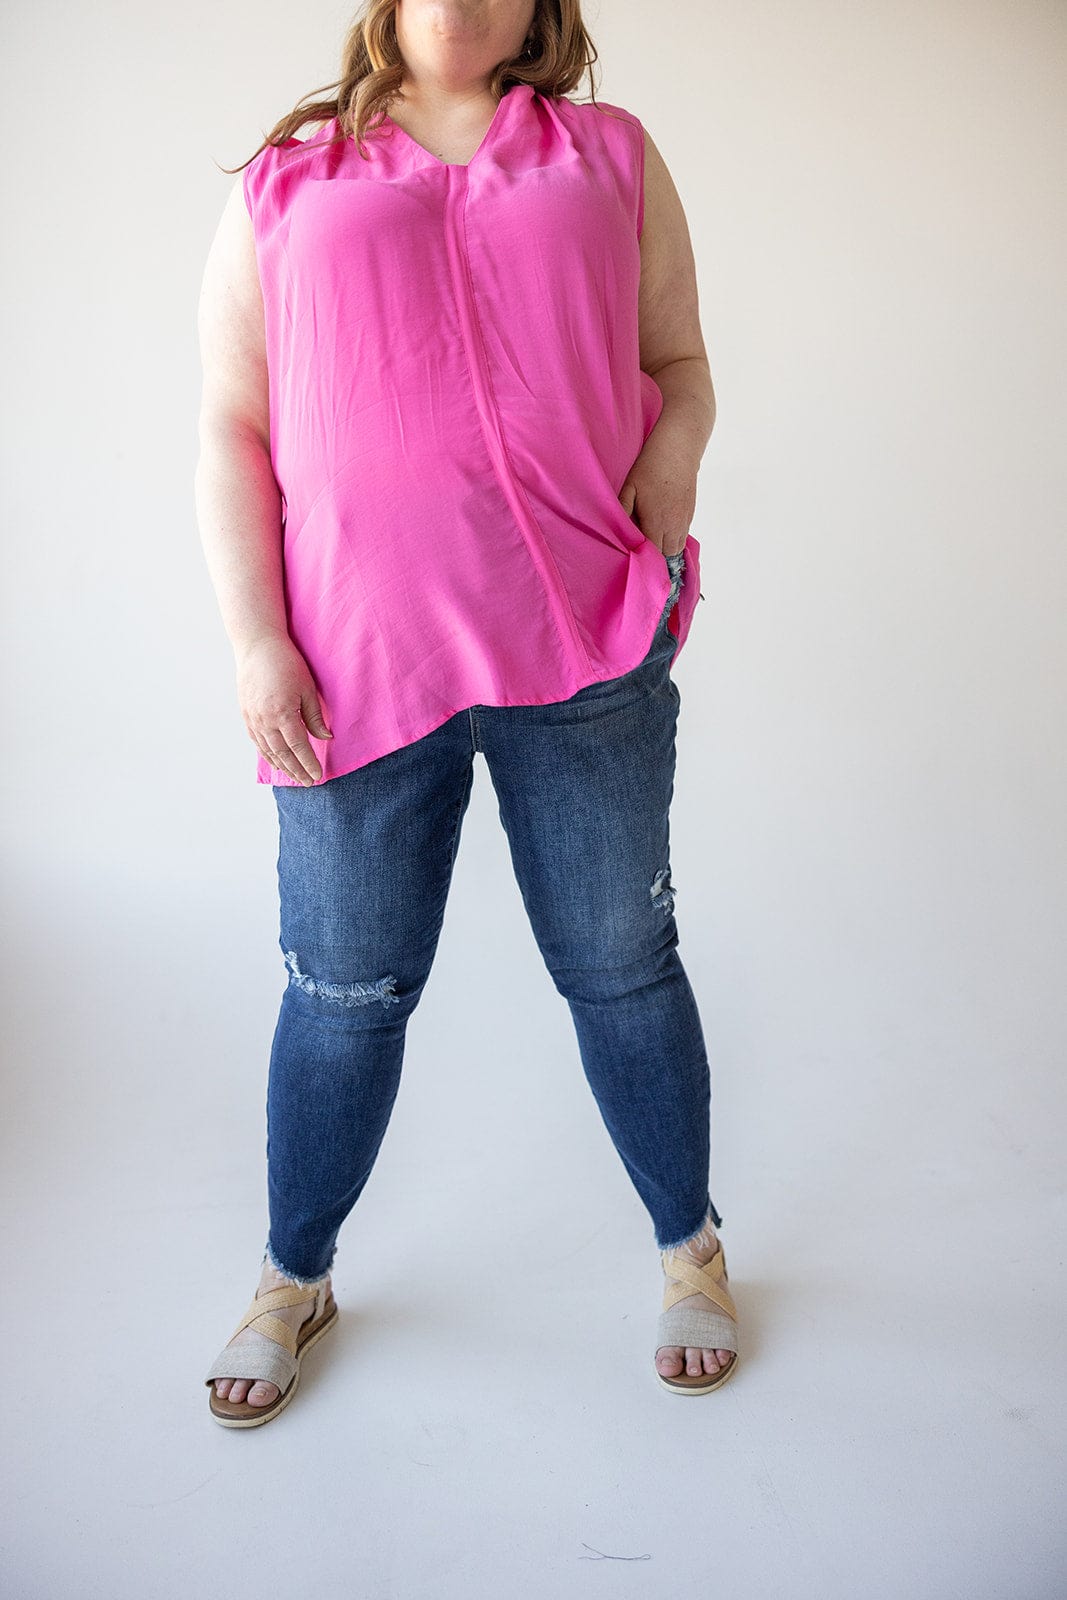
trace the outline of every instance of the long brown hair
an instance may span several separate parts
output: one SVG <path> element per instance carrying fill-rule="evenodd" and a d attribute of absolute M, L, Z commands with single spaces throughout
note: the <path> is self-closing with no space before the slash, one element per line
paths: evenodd
<path fill-rule="evenodd" d="M 365 0 L 361 11 L 350 27 L 343 45 L 340 78 L 309 94 L 271 128 L 252 157 L 234 169 L 220 169 L 234 175 L 269 145 L 278 146 L 309 122 L 327 122 L 337 116 L 341 132 L 334 137 L 353 138 L 363 159 L 369 159 L 363 140 L 365 133 L 380 126 L 389 101 L 400 87 L 404 70 L 395 30 L 396 0 Z M 497 100 L 514 84 L 525 83 L 547 97 L 568 94 L 588 69 L 591 101 L 596 104 L 592 68 L 599 56 L 581 17 L 580 0 L 538 0 L 527 45 L 521 54 L 496 65 L 488 85 Z"/>

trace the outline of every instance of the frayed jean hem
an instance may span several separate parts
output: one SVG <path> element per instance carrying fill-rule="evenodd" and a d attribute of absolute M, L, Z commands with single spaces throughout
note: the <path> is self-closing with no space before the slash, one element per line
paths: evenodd
<path fill-rule="evenodd" d="M 663 1251 L 675 1249 L 688 1242 L 710 1222 L 717 1228 L 722 1226 L 722 1218 L 709 1195 L 703 1216 L 699 1222 L 680 1237 L 664 1240 L 657 1238 L 657 1247 Z"/>
<path fill-rule="evenodd" d="M 278 1258 L 268 1236 L 261 1264 L 269 1263 L 277 1271 L 300 1287 L 310 1287 L 318 1285 L 331 1271 L 336 1253 L 336 1245 L 331 1247 L 327 1264 L 323 1271 L 310 1278 L 294 1272 Z"/>

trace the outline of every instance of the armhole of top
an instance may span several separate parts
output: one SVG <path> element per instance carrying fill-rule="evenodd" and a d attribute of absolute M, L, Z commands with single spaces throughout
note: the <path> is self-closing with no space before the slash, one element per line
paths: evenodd
<path fill-rule="evenodd" d="M 253 163 L 249 162 L 242 170 L 242 191 L 247 212 L 254 225 L 254 215 L 252 202 L 249 193 L 249 186 L 248 182 L 250 169 Z"/>
<path fill-rule="evenodd" d="M 639 243 L 643 234 L 645 202 L 645 173 L 646 157 L 645 134 L 643 124 L 635 117 L 636 130 L 638 141 L 636 230 Z"/>
<path fill-rule="evenodd" d="M 265 144 L 242 170 L 242 187 L 246 208 L 252 221 L 254 230 L 258 232 L 257 215 L 269 198 L 268 192 L 272 177 L 279 169 L 279 153 L 302 147 L 303 141 L 292 136 L 279 145 Z"/>
<path fill-rule="evenodd" d="M 261 203 L 265 184 L 268 178 L 268 163 L 273 159 L 275 147 L 268 144 L 258 151 L 243 169 L 242 184 L 246 207 L 252 222 L 254 232 L 258 233 L 257 216 Z"/>
<path fill-rule="evenodd" d="M 601 101 L 596 103 L 607 113 L 628 124 L 637 140 L 636 159 L 634 163 L 635 179 L 635 193 L 633 197 L 633 206 L 637 241 L 640 242 L 644 224 L 645 140 L 645 133 L 643 124 L 636 114 L 625 107 L 613 103 Z"/>

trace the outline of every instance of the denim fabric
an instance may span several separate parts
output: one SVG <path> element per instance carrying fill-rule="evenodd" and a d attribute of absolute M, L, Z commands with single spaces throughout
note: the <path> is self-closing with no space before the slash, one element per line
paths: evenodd
<path fill-rule="evenodd" d="M 526 912 L 548 971 L 571 1011 L 585 1074 L 611 1139 L 651 1219 L 658 1247 L 676 1245 L 719 1216 L 709 1195 L 710 1105 L 709 1068 L 696 1000 L 680 960 L 668 847 L 679 692 L 669 673 L 676 642 L 667 625 L 683 579 L 684 555 L 666 558 L 674 583 L 647 656 L 634 671 L 587 687 L 562 703 L 515 707 L 471 706 L 416 742 L 317 787 L 273 786 L 279 817 L 280 944 L 289 974 L 272 1043 L 267 1095 L 269 1232 L 263 1257 L 298 1282 L 316 1279 L 332 1267 L 338 1232 L 368 1181 L 398 1091 L 407 1023 L 423 991 L 436 950 L 477 752 L 485 755 Z"/>

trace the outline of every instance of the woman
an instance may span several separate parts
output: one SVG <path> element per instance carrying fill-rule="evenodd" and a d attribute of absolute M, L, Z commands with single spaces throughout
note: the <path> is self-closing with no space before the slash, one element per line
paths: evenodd
<path fill-rule="evenodd" d="M 669 672 L 699 599 L 698 543 L 687 534 L 715 409 L 685 214 L 662 160 L 632 112 L 566 97 L 596 58 L 575 0 L 370 0 L 349 33 L 336 97 L 295 110 L 278 124 L 235 185 L 206 265 L 200 315 L 204 376 L 197 506 L 205 552 L 235 656 L 241 712 L 279 811 L 280 944 L 289 970 L 272 1048 L 267 1092 L 269 1229 L 257 1297 L 208 1374 L 210 1412 L 223 1426 L 260 1426 L 293 1398 L 303 1355 L 337 1320 L 329 1279 L 338 1231 L 367 1183 L 398 1089 L 406 1027 L 433 962 L 476 751 L 486 756 L 525 905 L 546 964 L 574 1019 L 584 1069 L 613 1142 L 652 1220 L 666 1280 L 653 1370 L 674 1393 L 707 1393 L 736 1365 L 737 1326 L 709 1189 L 709 1071 L 696 1003 L 678 956 L 668 832 L 679 696 Z"/>

